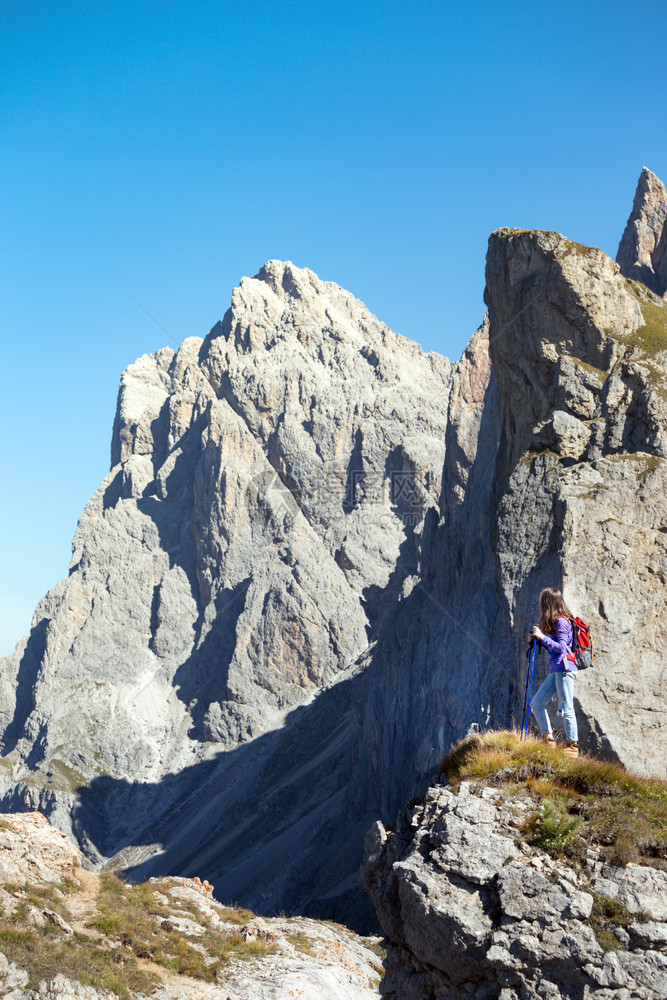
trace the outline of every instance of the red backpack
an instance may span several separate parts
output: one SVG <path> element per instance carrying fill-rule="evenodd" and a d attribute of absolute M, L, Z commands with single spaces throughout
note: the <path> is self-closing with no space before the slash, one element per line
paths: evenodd
<path fill-rule="evenodd" d="M 587 669 L 593 665 L 594 651 L 594 644 L 590 633 L 589 624 L 582 619 L 577 617 L 569 619 L 572 623 L 573 635 L 572 652 L 565 657 L 573 662 L 578 670 Z"/>

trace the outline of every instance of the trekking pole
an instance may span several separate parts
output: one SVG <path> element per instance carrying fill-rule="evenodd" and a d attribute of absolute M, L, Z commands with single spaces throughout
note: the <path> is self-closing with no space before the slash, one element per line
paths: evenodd
<path fill-rule="evenodd" d="M 520 739 L 525 740 L 528 732 L 530 711 L 530 703 L 532 691 L 532 685 L 537 642 L 534 636 L 527 652 L 528 664 L 526 678 Z"/>
<path fill-rule="evenodd" d="M 527 652 L 527 661 L 526 676 L 524 692 L 524 696 L 522 716 L 520 731 L 520 739 L 523 740 L 524 736 L 523 737 L 526 720 L 527 695 L 528 689 L 530 665 L 530 654 L 531 648 L 529 645 Z"/>
<path fill-rule="evenodd" d="M 532 643 L 532 647 L 530 659 L 530 673 L 528 693 L 528 703 L 526 723 L 524 739 L 527 738 L 530 718 L 530 706 L 532 694 L 532 685 L 533 681 L 535 660 L 538 646 L 537 639 L 533 638 Z"/>

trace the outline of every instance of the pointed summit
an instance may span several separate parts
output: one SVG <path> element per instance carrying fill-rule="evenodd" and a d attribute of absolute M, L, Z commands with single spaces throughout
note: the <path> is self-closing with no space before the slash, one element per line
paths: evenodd
<path fill-rule="evenodd" d="M 667 193 L 663 184 L 647 167 L 643 167 L 638 183 L 632 211 L 619 245 L 616 259 L 624 276 L 640 281 L 657 294 L 664 297 L 667 288 Z"/>

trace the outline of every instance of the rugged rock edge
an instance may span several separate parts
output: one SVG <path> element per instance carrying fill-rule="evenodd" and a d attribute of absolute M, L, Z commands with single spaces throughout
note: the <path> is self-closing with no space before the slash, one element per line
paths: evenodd
<path fill-rule="evenodd" d="M 608 865 L 595 848 L 588 849 L 585 866 L 576 868 L 529 845 L 518 835 L 535 806 L 533 798 L 481 780 L 462 781 L 456 791 L 444 784 L 431 787 L 422 800 L 401 813 L 393 830 L 378 822 L 367 833 L 362 877 L 388 939 L 386 973 L 379 992 L 388 1000 L 465 1000 L 545 1000 L 596 998 L 600 1000 L 658 1000 L 667 996 L 667 871 L 640 864 Z M 625 916 L 601 944 L 590 918 L 597 898 Z"/>

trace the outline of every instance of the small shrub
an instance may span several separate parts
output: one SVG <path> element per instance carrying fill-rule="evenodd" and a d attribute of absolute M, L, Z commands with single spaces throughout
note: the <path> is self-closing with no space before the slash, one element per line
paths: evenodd
<path fill-rule="evenodd" d="M 594 902 L 589 922 L 599 943 L 604 951 L 625 950 L 625 946 L 614 933 L 614 929 L 619 927 L 626 928 L 636 922 L 643 923 L 650 919 L 649 915 L 645 913 L 631 913 L 622 903 L 609 897 L 601 895 L 594 895 Z"/>
<path fill-rule="evenodd" d="M 547 800 L 529 822 L 530 842 L 545 852 L 554 855 L 567 854 L 576 832 L 582 821 L 580 817 L 570 817 L 551 802 Z"/>

